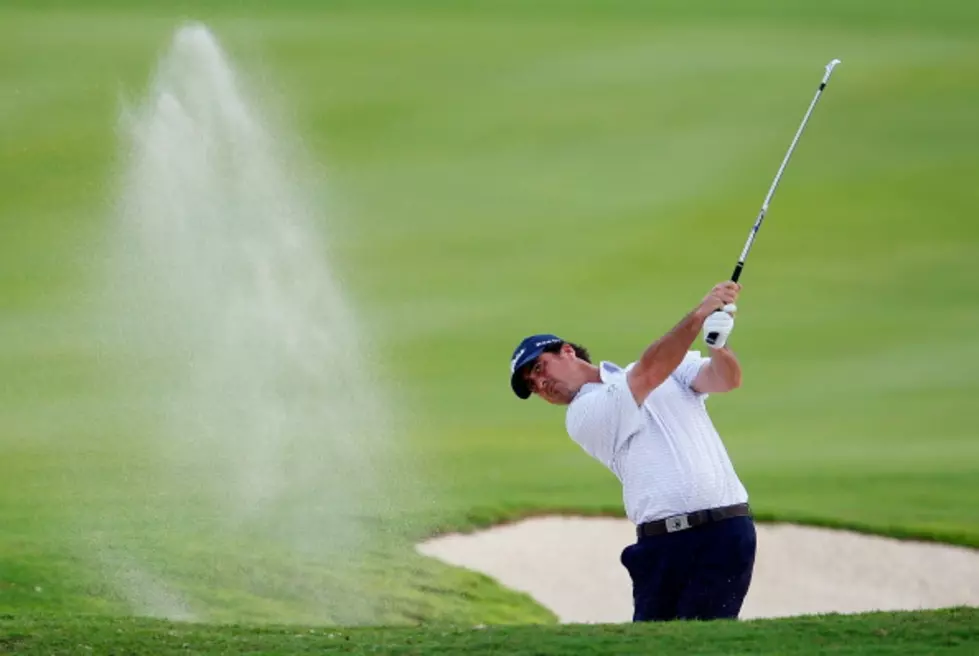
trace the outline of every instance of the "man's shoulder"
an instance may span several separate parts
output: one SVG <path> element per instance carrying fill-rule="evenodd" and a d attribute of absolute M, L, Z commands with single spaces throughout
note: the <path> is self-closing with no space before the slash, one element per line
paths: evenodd
<path fill-rule="evenodd" d="M 590 452 L 608 465 L 617 451 L 627 439 L 642 429 L 642 415 L 634 400 L 627 377 L 630 366 L 622 367 L 612 362 L 603 361 L 599 363 L 600 380 L 585 384 L 568 406 L 566 413 L 566 428 L 570 436 Z"/>
<path fill-rule="evenodd" d="M 600 381 L 585 383 L 568 406 L 566 412 L 569 421 L 573 421 L 573 417 L 580 416 L 591 411 L 596 405 L 611 404 L 616 404 L 615 392 L 620 390 L 629 394 L 628 372 L 635 363 L 631 363 L 624 368 L 611 361 L 601 361 L 599 365 Z"/>
<path fill-rule="evenodd" d="M 583 401 L 594 392 L 612 387 L 628 389 L 629 385 L 629 373 L 638 365 L 638 361 L 632 361 L 623 366 L 611 361 L 602 361 L 598 364 L 601 382 L 597 382 L 586 384 L 572 402 L 572 405 L 579 401 Z M 709 357 L 703 356 L 701 352 L 695 349 L 689 349 L 677 368 L 665 379 L 661 385 L 673 388 L 689 386 L 702 366 L 709 362 Z M 601 402 L 596 399 L 590 403 Z"/>
<path fill-rule="evenodd" d="M 577 404 L 591 398 L 590 395 L 603 389 L 607 389 L 611 386 L 619 385 L 623 384 L 628 385 L 628 381 L 627 376 L 629 371 L 635 363 L 631 363 L 624 368 L 613 362 L 609 361 L 601 361 L 598 366 L 599 370 L 600 381 L 585 383 L 570 403 L 568 407 L 568 411 Z"/>

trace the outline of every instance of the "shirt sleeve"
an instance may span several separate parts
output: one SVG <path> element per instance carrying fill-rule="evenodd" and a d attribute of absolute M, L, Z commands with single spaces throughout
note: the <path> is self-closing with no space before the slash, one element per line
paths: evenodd
<path fill-rule="evenodd" d="M 671 375 L 682 385 L 693 392 L 692 386 L 695 379 L 703 367 L 710 363 L 710 358 L 702 355 L 699 351 L 692 350 L 687 352 L 684 358 Z M 699 394 L 704 398 L 708 394 Z"/>
<path fill-rule="evenodd" d="M 599 389 L 589 392 L 572 402 L 568 410 L 566 420 L 567 430 L 572 439 L 594 458 L 611 468 L 615 455 L 628 439 L 639 431 L 641 426 L 641 409 L 636 403 L 626 381 L 621 380 L 602 384 Z"/>

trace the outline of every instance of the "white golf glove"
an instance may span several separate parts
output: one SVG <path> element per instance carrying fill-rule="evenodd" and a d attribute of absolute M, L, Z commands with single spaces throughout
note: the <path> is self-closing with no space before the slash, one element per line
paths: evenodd
<path fill-rule="evenodd" d="M 736 305 L 729 303 L 722 308 L 720 312 L 714 312 L 706 319 L 703 326 L 703 330 L 705 341 L 708 335 L 716 334 L 716 341 L 712 344 L 708 343 L 710 347 L 716 349 L 721 348 L 725 345 L 728 338 L 734 327 L 734 319 L 733 315 L 737 309 Z"/>

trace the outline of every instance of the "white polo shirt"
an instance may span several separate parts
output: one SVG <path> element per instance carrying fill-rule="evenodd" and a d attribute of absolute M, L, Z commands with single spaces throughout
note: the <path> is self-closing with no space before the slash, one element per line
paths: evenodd
<path fill-rule="evenodd" d="M 640 404 L 636 404 L 625 376 L 635 362 L 624 368 L 603 360 L 599 366 L 602 383 L 585 383 L 567 409 L 566 426 L 569 435 L 588 453 L 612 471 L 623 485 L 623 500 L 628 518 L 636 524 L 703 509 L 747 502 L 747 492 L 735 471 L 726 449 L 708 414 L 705 403 L 708 395 L 695 392 L 691 385 L 698 372 L 710 359 L 690 350 L 675 371 Z"/>

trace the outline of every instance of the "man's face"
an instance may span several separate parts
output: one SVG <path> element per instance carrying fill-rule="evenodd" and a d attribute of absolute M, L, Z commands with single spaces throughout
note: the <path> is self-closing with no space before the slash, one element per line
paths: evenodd
<path fill-rule="evenodd" d="M 524 376 L 530 391 L 550 403 L 557 405 L 567 405 L 572 401 L 579 387 L 574 384 L 576 379 L 575 357 L 573 348 L 565 343 L 559 353 L 543 353 L 529 367 Z"/>

